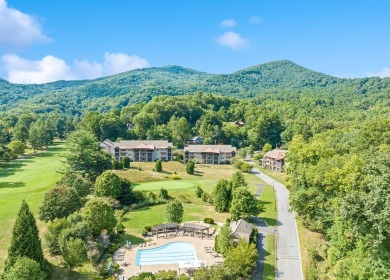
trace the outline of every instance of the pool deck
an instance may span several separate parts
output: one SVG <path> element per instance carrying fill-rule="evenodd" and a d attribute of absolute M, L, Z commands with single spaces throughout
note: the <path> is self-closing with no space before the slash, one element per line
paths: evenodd
<path fill-rule="evenodd" d="M 214 257 L 211 253 L 207 253 L 205 247 L 214 247 L 214 236 L 211 237 L 211 239 L 206 238 L 202 239 L 199 237 L 186 236 L 162 237 L 161 234 L 159 238 L 153 237 L 151 241 L 152 245 L 144 247 L 134 246 L 130 249 L 121 248 L 116 252 L 119 256 L 123 255 L 123 262 L 118 258 L 116 260 L 120 265 L 122 271 L 121 275 L 127 279 L 128 277 L 136 275 L 141 272 L 156 272 L 160 270 L 176 270 L 179 274 L 179 264 L 173 264 L 149 265 L 135 266 L 135 262 L 138 249 L 149 249 L 158 247 L 166 244 L 172 242 L 187 242 L 193 245 L 195 249 L 197 256 L 198 260 L 205 260 L 208 266 L 211 266 L 217 264 L 222 261 L 222 257 Z M 184 270 L 180 269 L 180 274 L 186 274 Z M 126 261 L 127 265 L 122 264 Z"/>

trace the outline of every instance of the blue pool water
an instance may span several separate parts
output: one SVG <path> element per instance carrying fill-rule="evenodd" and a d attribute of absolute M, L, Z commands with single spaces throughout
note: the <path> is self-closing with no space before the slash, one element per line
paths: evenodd
<path fill-rule="evenodd" d="M 191 261 L 198 260 L 195 249 L 192 244 L 184 242 L 171 242 L 159 247 L 150 249 L 141 249 L 137 251 L 135 263 L 136 266 L 143 265 L 169 264 L 176 264 L 181 261 L 185 261 L 189 260 Z"/>

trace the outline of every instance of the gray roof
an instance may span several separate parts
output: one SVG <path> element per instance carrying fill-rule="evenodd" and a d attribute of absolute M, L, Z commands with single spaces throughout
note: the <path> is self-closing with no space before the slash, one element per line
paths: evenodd
<path fill-rule="evenodd" d="M 145 149 L 164 148 L 173 147 L 172 143 L 171 143 L 166 140 L 122 140 L 118 142 L 113 142 L 107 139 L 100 143 L 111 147 L 118 147 L 121 149 L 133 149 L 138 148 Z"/>
<path fill-rule="evenodd" d="M 189 145 L 183 149 L 185 150 L 183 151 L 188 151 L 194 153 L 201 153 L 203 152 L 208 153 L 228 153 L 235 152 L 237 151 L 236 147 L 234 147 L 230 145 Z"/>
<path fill-rule="evenodd" d="M 252 234 L 254 227 L 254 226 L 242 219 L 241 219 L 237 221 L 231 221 L 230 226 L 230 228 L 235 238 L 239 239 L 242 238 L 246 240 L 249 244 L 251 234 Z"/>

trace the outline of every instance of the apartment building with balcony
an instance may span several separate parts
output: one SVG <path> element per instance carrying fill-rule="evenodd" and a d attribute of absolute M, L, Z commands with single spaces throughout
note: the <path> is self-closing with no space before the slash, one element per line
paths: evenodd
<path fill-rule="evenodd" d="M 172 144 L 166 140 L 122 140 L 118 142 L 114 142 L 107 139 L 100 143 L 100 147 L 105 150 L 112 155 L 118 160 L 126 156 L 131 160 L 135 162 L 152 162 L 157 160 L 166 161 L 172 161 Z"/>
<path fill-rule="evenodd" d="M 188 162 L 188 160 L 192 160 L 199 163 L 212 164 L 232 164 L 232 158 L 236 157 L 237 149 L 230 145 L 189 145 L 184 148 L 184 163 Z"/>

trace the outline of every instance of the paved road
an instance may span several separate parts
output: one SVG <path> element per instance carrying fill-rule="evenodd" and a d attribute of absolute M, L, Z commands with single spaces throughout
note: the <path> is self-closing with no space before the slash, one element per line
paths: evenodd
<path fill-rule="evenodd" d="M 298 233 L 294 213 L 289 211 L 290 207 L 289 202 L 289 193 L 285 186 L 274 180 L 268 176 L 253 168 L 253 173 L 259 177 L 268 184 L 274 187 L 277 203 L 278 218 L 277 231 L 276 273 L 276 280 L 302 280 L 303 278 Z"/>

